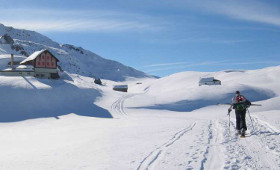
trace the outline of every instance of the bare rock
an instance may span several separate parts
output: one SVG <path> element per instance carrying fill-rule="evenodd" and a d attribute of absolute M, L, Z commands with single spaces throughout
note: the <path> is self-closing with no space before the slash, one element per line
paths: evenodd
<path fill-rule="evenodd" d="M 14 44 L 14 40 L 7 34 L 4 34 L 4 35 L 0 37 L 0 44 L 12 44 L 10 45 Z"/>

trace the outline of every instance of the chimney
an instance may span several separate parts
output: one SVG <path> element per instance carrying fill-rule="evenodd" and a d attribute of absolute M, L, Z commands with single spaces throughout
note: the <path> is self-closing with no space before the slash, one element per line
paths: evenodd
<path fill-rule="evenodd" d="M 14 70 L 14 56 L 15 55 L 11 54 L 11 69 Z"/>

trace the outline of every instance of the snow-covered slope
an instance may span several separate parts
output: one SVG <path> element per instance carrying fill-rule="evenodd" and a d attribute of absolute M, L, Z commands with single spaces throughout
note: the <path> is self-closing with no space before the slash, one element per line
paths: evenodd
<path fill-rule="evenodd" d="M 67 77 L 68 80 L 49 80 L 37 79 L 33 77 L 12 77 L 0 76 L 0 90 L 1 94 L 0 101 L 1 101 L 0 110 L 2 110 L 0 114 L 0 122 L 12 122 L 38 118 L 50 118 L 48 117 L 57 118 L 60 116 L 67 115 L 73 113 L 82 116 L 110 118 L 113 116 L 105 109 L 101 108 L 93 103 L 96 99 L 96 98 L 101 96 L 100 90 L 97 89 L 97 85 L 93 82 L 94 80 L 90 78 L 85 78 L 88 82 L 79 82 L 79 76 L 72 75 L 75 81 L 70 77 Z"/>
<path fill-rule="evenodd" d="M 120 82 L 105 80 L 103 86 L 94 85 L 92 78 L 75 74 L 64 74 L 61 80 L 43 80 L 30 77 L 10 77 L 0 76 L 0 142 L 0 169 L 28 169 L 32 170 L 41 169 L 85 169 L 89 170 L 102 169 L 131 169 L 144 170 L 151 169 L 158 170 L 213 169 L 280 169 L 280 163 L 280 131 L 279 104 L 280 84 L 278 76 L 280 72 L 280 66 L 258 70 L 229 72 L 225 71 L 215 73 L 183 72 L 159 79 L 144 78 L 127 81 L 129 89 L 128 93 L 112 91 L 112 87 Z M 247 116 L 248 131 L 246 139 L 241 139 L 234 133 L 235 117 L 233 113 L 229 118 L 227 114 L 228 105 L 216 105 L 216 102 L 228 103 L 235 90 L 239 90 L 248 98 L 255 103 L 263 104 L 261 107 L 250 107 L 250 112 Z M 199 77 L 212 76 L 222 81 L 222 86 L 198 86 Z"/>
<path fill-rule="evenodd" d="M 0 23 L 0 54 L 9 54 L 13 53 L 27 56 L 38 50 L 47 49 L 51 51 L 60 61 L 59 65 L 61 65 L 63 69 L 70 73 L 73 73 L 86 76 L 102 78 L 117 81 L 124 81 L 128 77 L 135 77 L 139 78 L 144 77 L 150 77 L 142 72 L 136 70 L 132 68 L 115 61 L 105 59 L 97 55 L 90 51 L 84 49 L 80 47 L 76 47 L 72 45 L 64 44 L 59 44 L 44 36 L 36 32 L 32 31 L 17 29 L 10 27 L 6 27 Z M 9 39 L 12 38 L 11 41 L 6 42 L 4 36 Z"/>
<path fill-rule="evenodd" d="M 130 94 L 124 96 L 115 102 L 111 107 L 115 114 L 126 115 L 125 118 L 130 117 L 129 121 L 139 122 L 135 126 L 142 129 L 133 128 L 131 133 L 126 131 L 121 133 L 128 133 L 121 140 L 131 140 L 130 135 L 137 134 L 138 138 L 128 143 L 136 145 L 139 148 L 132 151 L 127 151 L 125 145 L 120 144 L 118 157 L 125 153 L 128 159 L 134 161 L 128 165 L 114 165 L 120 168 L 129 169 L 161 169 L 245 169 L 280 169 L 280 135 L 280 118 L 279 114 L 280 108 L 279 104 L 280 100 L 280 83 L 279 79 L 280 71 L 280 66 L 257 70 L 243 71 L 223 71 L 215 73 L 185 72 L 176 74 L 156 80 L 140 80 L 130 82 Z M 247 121 L 248 131 L 245 139 L 240 139 L 235 130 L 235 114 L 227 115 L 228 105 L 216 105 L 218 102 L 223 103 L 229 103 L 236 90 L 238 90 L 254 103 L 260 104 L 263 106 L 251 106 L 247 114 Z M 198 86 L 199 78 L 209 76 L 221 80 L 222 86 Z M 138 159 L 139 154 L 143 157 Z M 125 164 L 129 164 L 128 160 Z M 145 147 L 152 147 L 148 149 Z"/>
<path fill-rule="evenodd" d="M 280 90 L 278 76 L 280 73 L 280 66 L 258 70 L 246 71 L 223 71 L 214 73 L 194 72 L 184 72 L 171 75 L 160 79 L 156 79 L 145 84 L 134 86 L 131 90 L 145 89 L 145 94 L 138 97 L 143 98 L 143 106 L 150 108 L 161 109 L 165 109 L 177 111 L 191 111 L 203 107 L 220 103 L 230 103 L 231 99 L 234 95 L 235 91 L 240 90 L 251 102 L 257 101 L 266 102 L 268 98 L 270 101 L 279 100 Z M 222 85 L 206 86 L 200 86 L 198 84 L 200 77 L 214 77 L 222 82 Z M 272 109 L 280 109 L 280 105 L 275 104 Z"/>

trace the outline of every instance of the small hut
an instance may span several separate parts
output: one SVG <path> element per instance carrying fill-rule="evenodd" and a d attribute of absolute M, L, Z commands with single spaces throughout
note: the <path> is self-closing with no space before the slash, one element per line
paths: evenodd
<path fill-rule="evenodd" d="M 128 85 L 117 85 L 113 87 L 113 90 L 117 91 L 126 92 L 128 91 Z"/>
<path fill-rule="evenodd" d="M 221 81 L 216 79 L 213 77 L 208 77 L 206 78 L 201 78 L 199 82 L 199 86 L 204 85 L 221 85 Z"/>
<path fill-rule="evenodd" d="M 57 62 L 59 62 L 59 61 L 52 53 L 45 49 L 46 50 L 37 51 L 21 62 L 20 63 L 20 64 L 25 65 L 31 65 L 34 67 L 35 77 L 41 78 L 45 78 L 54 79 L 59 78 L 59 76 L 57 66 Z"/>

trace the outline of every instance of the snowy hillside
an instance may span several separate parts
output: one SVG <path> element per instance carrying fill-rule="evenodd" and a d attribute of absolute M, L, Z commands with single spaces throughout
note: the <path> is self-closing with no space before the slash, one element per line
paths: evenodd
<path fill-rule="evenodd" d="M 193 72 L 185 72 L 179 73 L 150 82 L 149 85 L 142 85 L 146 91 L 145 95 L 140 96 L 148 103 L 143 103 L 144 106 L 151 108 L 163 109 L 179 111 L 191 111 L 203 107 L 220 103 L 230 103 L 235 91 L 240 90 L 249 99 L 253 102 L 256 101 L 266 102 L 267 99 L 274 98 L 270 100 L 280 100 L 276 96 L 280 95 L 280 90 L 278 76 L 280 73 L 280 67 L 265 68 L 267 69 L 248 71 L 223 71 L 215 73 Z M 200 77 L 214 77 L 222 82 L 222 86 L 217 85 L 215 86 L 199 86 L 198 84 Z M 275 109 L 280 109 L 280 105 L 274 105 Z M 152 101 L 148 101 L 149 97 Z"/>
<path fill-rule="evenodd" d="M 28 56 L 35 52 L 43 49 L 47 49 L 51 51 L 60 61 L 59 65 L 65 70 L 70 73 L 72 73 L 86 76 L 102 78 L 117 81 L 124 81 L 128 77 L 135 77 L 139 78 L 144 77 L 150 77 L 142 72 L 136 70 L 130 67 L 124 65 L 115 61 L 105 59 L 91 52 L 80 47 L 76 47 L 71 45 L 65 44 L 59 44 L 40 34 L 33 31 L 15 29 L 11 27 L 6 27 L 0 23 L 0 54 L 15 54 Z M 8 41 L 5 40 L 8 39 Z"/>
<path fill-rule="evenodd" d="M 0 169 L 7 169 L 11 170 L 24 169 L 36 170 L 41 169 L 86 169 L 90 170 L 101 169 L 130 169 L 141 170 L 152 169 L 157 170 L 214 169 L 280 169 L 280 128 L 279 105 L 280 83 L 279 78 L 280 66 L 258 70 L 244 71 L 223 71 L 215 73 L 187 72 L 179 73 L 159 79 L 145 78 L 135 78 L 125 82 L 129 88 L 128 93 L 112 91 L 112 87 L 123 83 L 105 80 L 103 86 L 95 85 L 92 78 L 75 74 L 65 73 L 61 80 L 45 80 L 32 77 L 12 77 L 0 76 L 0 142 Z M 247 115 L 247 122 L 248 130 L 245 139 L 241 139 L 234 130 L 235 118 L 233 111 L 230 117 L 227 116 L 228 105 L 217 105 L 217 103 L 229 103 L 236 90 L 240 90 L 248 99 L 263 106 L 251 106 Z M 212 76 L 222 81 L 222 86 L 198 86 L 199 77 Z"/>

